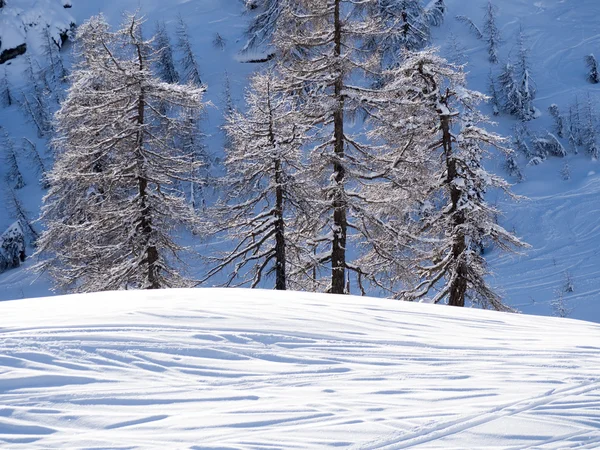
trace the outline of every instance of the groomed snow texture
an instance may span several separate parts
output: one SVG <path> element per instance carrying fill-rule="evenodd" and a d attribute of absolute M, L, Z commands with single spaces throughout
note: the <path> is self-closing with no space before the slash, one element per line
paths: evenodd
<path fill-rule="evenodd" d="M 0 302 L 0 447 L 10 449 L 181 449 L 283 449 L 316 448 L 390 449 L 412 448 L 591 449 L 600 447 L 600 325 L 583 322 L 363 298 L 267 291 L 201 289 L 153 292 L 123 292 Z"/>

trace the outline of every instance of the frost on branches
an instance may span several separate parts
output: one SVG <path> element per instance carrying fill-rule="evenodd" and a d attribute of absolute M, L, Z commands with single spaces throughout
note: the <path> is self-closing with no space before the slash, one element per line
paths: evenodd
<path fill-rule="evenodd" d="M 304 120 L 314 125 L 306 143 L 308 150 L 306 173 L 313 186 L 313 207 L 314 231 L 305 240 L 312 256 L 304 262 L 304 273 L 312 275 L 312 281 L 329 292 L 339 294 L 348 293 L 350 288 L 349 272 L 354 273 L 361 290 L 362 269 L 351 262 L 349 247 L 353 238 L 368 233 L 362 220 L 362 211 L 366 211 L 369 200 L 358 194 L 356 186 L 372 176 L 371 156 L 374 150 L 362 130 L 351 131 L 351 120 L 377 106 L 379 95 L 370 87 L 371 81 L 355 74 L 375 73 L 381 65 L 377 55 L 362 51 L 356 36 L 367 37 L 381 33 L 381 23 L 362 14 L 362 8 L 376 8 L 379 4 L 377 0 L 369 0 L 360 4 L 349 0 L 304 0 L 286 4 L 273 39 L 279 53 L 278 68 L 282 75 L 287 95 L 298 95 Z M 321 275 L 330 271 L 330 283 Z"/>
<path fill-rule="evenodd" d="M 227 118 L 226 130 L 229 144 L 226 149 L 225 167 L 227 172 L 220 181 L 220 186 L 225 192 L 224 198 L 212 209 L 212 222 L 208 225 L 211 233 L 222 234 L 235 243 L 232 250 L 208 259 L 214 264 L 207 278 L 227 269 L 225 285 L 257 287 L 266 277 L 274 278 L 274 289 L 285 290 L 293 281 L 293 273 L 298 271 L 298 261 L 304 248 L 298 240 L 298 232 L 310 225 L 310 213 L 307 200 L 312 193 L 307 192 L 299 177 L 302 173 L 301 146 L 308 127 L 304 126 L 293 97 L 280 93 L 280 81 L 272 70 L 252 77 L 246 96 L 247 112 L 232 111 Z"/>
<path fill-rule="evenodd" d="M 384 59 L 390 62 L 397 60 L 403 50 L 420 50 L 429 44 L 432 26 L 440 26 L 443 20 L 446 7 L 443 0 L 433 0 L 425 3 L 421 0 L 380 0 L 376 2 L 375 16 L 380 18 L 383 24 L 382 31 L 376 40 L 378 47 L 384 53 Z"/>
<path fill-rule="evenodd" d="M 416 138 L 408 142 L 406 151 L 399 155 L 418 167 L 428 163 L 431 172 L 417 184 L 421 196 L 413 205 L 413 211 L 398 210 L 394 216 L 405 221 L 404 232 L 387 246 L 388 255 L 379 251 L 373 259 L 385 267 L 383 256 L 388 258 L 388 268 L 382 279 L 401 282 L 407 273 L 417 274 L 412 281 L 413 287 L 399 292 L 399 296 L 411 300 L 429 296 L 434 303 L 445 301 L 454 306 L 464 306 L 466 298 L 481 306 L 502 310 L 509 310 L 484 280 L 487 273 L 485 261 L 481 253 L 482 242 L 489 241 L 505 250 L 525 245 L 495 222 L 498 211 L 485 202 L 484 194 L 488 188 L 498 188 L 508 192 L 508 184 L 500 178 L 485 171 L 481 163 L 487 148 L 492 147 L 510 153 L 504 146 L 504 139 L 480 127 L 487 119 L 477 112 L 477 104 L 485 98 L 482 94 L 464 89 L 464 72 L 437 56 L 433 49 L 407 56 L 404 62 L 391 74 L 388 88 L 396 90 L 400 106 L 409 104 L 411 109 L 405 111 L 405 117 L 420 117 L 409 125 Z M 427 152 L 432 152 L 430 159 L 426 157 Z M 407 189 L 399 185 L 396 189 Z"/>
<path fill-rule="evenodd" d="M 251 49 L 258 49 L 270 46 L 273 35 L 278 26 L 278 20 L 282 14 L 283 6 L 287 0 L 251 0 L 246 2 L 247 8 L 257 11 L 246 32 L 248 39 L 243 51 L 247 51 Z"/>
<path fill-rule="evenodd" d="M 536 88 L 531 76 L 531 70 L 529 62 L 529 50 L 527 46 L 524 32 L 521 28 L 519 32 L 517 41 L 518 49 L 518 57 L 516 65 L 509 63 L 505 64 L 499 77 L 499 82 L 503 95 L 503 103 L 505 112 L 515 116 L 524 122 L 539 117 L 540 111 L 532 104 L 536 96 Z"/>
<path fill-rule="evenodd" d="M 489 0 L 485 7 L 484 26 L 483 35 L 488 47 L 488 56 L 490 63 L 495 64 L 498 62 L 498 47 L 501 41 L 500 31 L 499 30 L 496 23 L 496 18 L 498 11 L 497 7 Z"/>
<path fill-rule="evenodd" d="M 42 218 L 47 228 L 38 241 L 39 252 L 47 258 L 37 267 L 52 274 L 57 288 L 78 292 L 133 288 L 157 288 L 188 285 L 173 265 L 181 249 L 172 236 L 173 228 L 181 225 L 192 227 L 197 221 L 182 192 L 175 189 L 176 181 L 187 180 L 194 162 L 192 157 L 173 145 L 179 135 L 188 133 L 189 121 L 182 119 L 181 111 L 201 113 L 203 88 L 193 84 L 183 85 L 165 83 L 154 76 L 151 43 L 141 38 L 142 19 L 128 15 L 121 29 L 111 32 L 104 18 L 97 15 L 81 26 L 77 34 L 76 61 L 67 97 L 54 118 L 58 136 L 54 141 L 57 162 L 48 175 L 50 189 L 44 200 Z M 162 114 L 159 105 L 169 105 Z"/>

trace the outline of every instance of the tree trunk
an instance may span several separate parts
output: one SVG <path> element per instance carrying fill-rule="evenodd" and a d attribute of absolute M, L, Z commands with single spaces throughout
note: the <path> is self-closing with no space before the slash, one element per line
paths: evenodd
<path fill-rule="evenodd" d="M 274 221 L 275 233 L 275 251 L 276 277 L 275 290 L 286 290 L 286 256 L 285 225 L 283 216 L 284 204 L 283 173 L 281 165 L 281 160 L 278 154 L 276 154 L 274 163 L 276 192 L 276 201 L 274 211 L 275 223 Z M 269 117 L 269 140 L 272 147 L 277 151 L 277 144 L 275 138 L 273 127 L 273 114 L 271 102 L 271 88 L 269 84 L 267 87 L 267 98 Z"/>
<path fill-rule="evenodd" d="M 344 185 L 345 179 L 345 169 L 343 165 L 344 153 L 344 98 L 342 94 L 343 84 L 343 75 L 341 65 L 341 46 L 342 34 L 340 12 L 340 0 L 335 0 L 334 17 L 334 41 L 335 45 L 334 54 L 339 67 L 334 87 L 334 95 L 337 102 L 337 107 L 334 113 L 334 151 L 336 159 L 333 166 L 335 183 L 333 198 L 333 236 L 331 260 L 332 268 L 331 293 L 338 294 L 346 293 L 345 285 L 346 277 L 346 251 L 347 229 L 347 208 Z"/>
<path fill-rule="evenodd" d="M 276 269 L 276 290 L 286 290 L 286 270 L 285 247 L 285 226 L 283 216 L 283 174 L 281 168 L 281 161 L 276 158 L 275 165 L 276 197 L 275 214 L 275 237 L 276 245 L 275 249 Z"/>
<path fill-rule="evenodd" d="M 457 210 L 461 194 L 460 189 L 455 186 L 453 182 L 458 176 L 456 161 L 453 156 L 452 147 L 452 139 L 450 129 L 450 115 L 441 115 L 441 125 L 443 136 L 443 145 L 447 168 L 447 182 L 450 188 L 450 194 L 452 205 L 451 212 L 453 220 L 453 229 L 452 258 L 455 265 L 454 267 L 455 273 L 451 274 L 451 282 L 449 294 L 449 305 L 463 307 L 465 303 L 465 295 L 467 288 L 467 267 L 464 258 L 464 253 L 466 249 L 466 243 L 464 233 L 461 228 L 465 221 L 463 213 Z"/>
<path fill-rule="evenodd" d="M 159 274 L 159 268 L 157 264 L 159 257 L 157 247 L 151 243 L 153 231 L 152 222 L 152 214 L 150 206 L 148 203 L 148 180 L 145 175 L 144 164 L 144 157 L 142 153 L 144 132 L 143 129 L 145 121 L 145 94 L 143 86 L 140 85 L 140 90 L 138 100 L 137 123 L 139 127 L 136 138 L 136 153 L 138 176 L 138 194 L 140 198 L 141 206 L 141 213 L 139 229 L 143 237 L 143 243 L 145 256 L 142 262 L 146 264 L 147 278 L 147 289 L 160 289 Z M 144 56 L 139 44 L 136 45 L 140 72 L 144 70 Z M 135 39 L 132 31 L 131 36 Z"/>

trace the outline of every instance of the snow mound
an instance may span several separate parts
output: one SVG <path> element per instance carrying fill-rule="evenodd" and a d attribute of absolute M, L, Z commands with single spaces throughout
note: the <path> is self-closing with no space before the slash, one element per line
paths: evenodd
<path fill-rule="evenodd" d="M 267 291 L 201 289 L 146 292 L 121 292 L 0 302 L 0 445 L 9 448 L 199 448 L 353 448 L 357 449 L 444 448 L 598 448 L 600 444 L 600 326 L 583 322 L 354 297 Z"/>

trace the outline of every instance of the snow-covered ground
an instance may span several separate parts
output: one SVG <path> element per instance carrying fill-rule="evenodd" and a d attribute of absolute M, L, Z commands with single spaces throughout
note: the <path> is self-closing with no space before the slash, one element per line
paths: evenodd
<path fill-rule="evenodd" d="M 9 449 L 124 448 L 263 449 L 323 448 L 388 449 L 413 448 L 591 449 L 600 447 L 600 326 L 585 322 L 353 297 L 266 291 L 200 289 L 145 292 L 121 292 L 0 302 L 0 447 Z"/>

